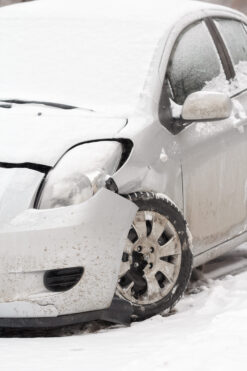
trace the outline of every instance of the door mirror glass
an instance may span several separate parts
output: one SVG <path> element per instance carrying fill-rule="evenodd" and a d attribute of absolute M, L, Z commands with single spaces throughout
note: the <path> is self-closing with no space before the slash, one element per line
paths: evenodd
<path fill-rule="evenodd" d="M 186 99 L 182 109 L 182 119 L 192 121 L 215 120 L 225 119 L 229 118 L 232 112 L 232 104 L 231 100 L 227 95 L 222 93 L 208 92 L 197 92 L 189 95 Z"/>

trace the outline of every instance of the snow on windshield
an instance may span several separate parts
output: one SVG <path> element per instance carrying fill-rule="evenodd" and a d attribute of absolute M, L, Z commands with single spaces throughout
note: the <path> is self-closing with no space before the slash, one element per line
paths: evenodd
<path fill-rule="evenodd" d="M 158 22 L 157 18 L 163 9 L 162 18 L 166 18 L 164 14 L 167 4 L 160 0 L 151 1 L 147 0 L 133 2 L 120 0 L 116 3 L 111 0 L 104 1 L 105 7 L 97 6 L 103 2 L 91 0 L 85 9 L 85 2 L 73 0 L 65 5 L 63 1 L 42 0 L 36 2 L 2 8 L 0 14 L 0 41 L 1 49 L 0 68 L 2 72 L 0 76 L 0 98 L 48 101 L 74 105 L 93 109 L 97 111 L 109 111 L 124 114 L 135 108 L 142 92 L 154 54 L 160 39 L 163 35 L 166 26 L 164 22 Z M 141 9 L 142 17 L 137 16 Z M 155 9 L 155 17 L 151 16 Z M 182 0 L 181 6 L 186 2 Z"/>

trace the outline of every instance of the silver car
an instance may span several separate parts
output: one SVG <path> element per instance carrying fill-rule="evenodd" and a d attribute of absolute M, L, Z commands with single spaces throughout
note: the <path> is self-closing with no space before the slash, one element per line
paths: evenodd
<path fill-rule="evenodd" d="M 247 240 L 247 18 L 242 14 L 223 7 L 192 1 L 175 4 L 157 0 L 155 6 L 146 0 L 140 8 L 128 1 L 105 0 L 103 8 L 97 7 L 97 1 L 91 0 L 86 8 L 77 1 L 44 0 L 1 8 L 0 13 L 0 132 L 0 327 L 48 327 L 72 324 L 99 318 L 115 322 L 127 323 L 170 311 L 184 293 L 193 267 L 199 266 Z"/>

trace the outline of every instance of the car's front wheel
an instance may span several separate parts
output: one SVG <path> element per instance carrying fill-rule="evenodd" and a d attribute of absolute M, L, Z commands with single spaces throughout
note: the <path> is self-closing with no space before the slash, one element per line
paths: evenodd
<path fill-rule="evenodd" d="M 189 244 L 188 230 L 184 218 L 174 204 L 164 197 L 148 192 L 142 192 L 129 195 L 128 198 L 137 205 L 139 209 L 134 220 L 128 236 L 123 254 L 116 294 L 130 302 L 133 307 L 133 318 L 137 320 L 144 319 L 171 309 L 181 297 L 186 287 L 190 277 L 192 266 L 192 255 Z"/>

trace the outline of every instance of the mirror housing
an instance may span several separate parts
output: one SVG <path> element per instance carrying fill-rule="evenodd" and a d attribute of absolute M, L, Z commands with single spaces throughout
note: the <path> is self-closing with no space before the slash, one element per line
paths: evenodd
<path fill-rule="evenodd" d="M 196 92 L 189 95 L 186 99 L 182 109 L 182 117 L 184 120 L 191 121 L 216 120 L 221 120 L 229 118 L 232 112 L 233 107 L 231 99 L 227 95 L 222 93 L 210 92 L 203 91 L 201 92 Z"/>

